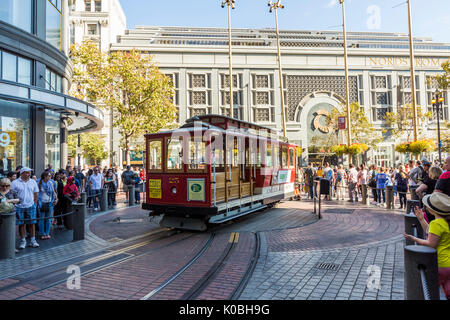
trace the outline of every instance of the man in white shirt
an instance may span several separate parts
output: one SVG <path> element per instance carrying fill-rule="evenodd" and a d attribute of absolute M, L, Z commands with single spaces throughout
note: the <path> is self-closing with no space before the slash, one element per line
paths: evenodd
<path fill-rule="evenodd" d="M 353 164 L 350 164 L 349 167 L 350 169 L 348 175 L 348 180 L 349 198 L 351 198 L 347 201 L 352 202 L 354 202 L 353 197 L 354 194 L 355 196 L 355 201 L 358 202 L 358 195 L 356 190 L 357 180 L 358 182 L 357 177 L 358 173 Z"/>
<path fill-rule="evenodd" d="M 35 247 L 39 247 L 39 244 L 36 242 L 35 237 L 36 211 L 38 200 L 39 189 L 35 180 L 31 179 L 31 169 L 26 167 L 25 167 L 20 170 L 20 177 L 11 183 L 11 191 L 15 192 L 20 201 L 15 207 L 17 220 L 16 224 L 19 226 L 19 232 L 21 239 L 19 249 L 24 249 L 26 246 L 25 232 L 26 234 L 25 224 L 29 226 L 29 228 L 31 239 L 30 246 Z"/>
<path fill-rule="evenodd" d="M 93 174 L 89 177 L 89 182 L 93 196 L 94 202 L 94 211 L 98 211 L 98 204 L 97 197 L 100 197 L 101 191 L 103 187 L 104 181 L 104 177 L 102 173 L 100 173 L 98 167 L 93 168 Z"/>

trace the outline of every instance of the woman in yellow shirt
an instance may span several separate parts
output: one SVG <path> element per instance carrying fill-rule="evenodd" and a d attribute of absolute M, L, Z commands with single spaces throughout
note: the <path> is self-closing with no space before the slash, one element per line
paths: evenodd
<path fill-rule="evenodd" d="M 450 226 L 450 197 L 443 193 L 439 192 L 434 192 L 431 194 L 427 195 L 422 198 L 423 203 L 429 212 L 435 216 L 435 220 L 431 221 L 429 225 L 424 218 L 424 212 L 415 206 L 415 213 L 424 231 L 426 231 L 428 235 L 427 240 L 420 239 L 411 235 L 403 234 L 406 238 L 416 242 L 420 245 L 428 246 L 436 249 L 437 251 L 438 260 L 439 282 L 443 289 L 447 298 L 450 299 Z"/>

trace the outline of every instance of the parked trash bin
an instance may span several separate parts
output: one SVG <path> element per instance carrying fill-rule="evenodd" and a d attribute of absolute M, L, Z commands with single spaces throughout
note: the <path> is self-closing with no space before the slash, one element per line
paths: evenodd
<path fill-rule="evenodd" d="M 323 195 L 330 195 L 330 181 L 328 179 L 322 178 L 320 180 L 320 194 Z"/>

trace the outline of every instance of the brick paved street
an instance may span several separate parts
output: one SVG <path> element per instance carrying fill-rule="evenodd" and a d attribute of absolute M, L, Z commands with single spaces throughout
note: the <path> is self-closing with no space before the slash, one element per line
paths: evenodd
<path fill-rule="evenodd" d="M 200 233 L 181 232 L 169 234 L 158 226 L 158 217 L 150 219 L 147 212 L 137 207 L 88 215 L 86 240 L 75 242 L 57 242 L 54 246 L 24 253 L 12 260 L 0 260 L 0 299 L 7 299 L 178 299 L 223 300 L 233 298 L 259 300 L 263 299 L 276 300 L 395 300 L 404 299 L 403 278 L 403 217 L 400 211 L 390 211 L 380 208 L 334 201 L 322 203 L 322 220 L 313 213 L 313 203 L 309 201 L 285 201 L 270 209 L 243 217 L 231 222 L 211 228 L 216 236 L 209 241 L 210 232 Z M 65 271 L 69 264 L 81 266 L 81 289 L 73 290 L 68 288 L 66 282 L 68 275 Z M 376 276 L 378 271 L 380 281 L 378 286 L 372 275 Z M 258 248 L 256 235 L 260 240 Z"/>

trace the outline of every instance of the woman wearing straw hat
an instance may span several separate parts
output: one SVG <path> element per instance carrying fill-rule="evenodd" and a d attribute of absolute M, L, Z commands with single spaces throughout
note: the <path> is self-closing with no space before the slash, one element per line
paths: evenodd
<path fill-rule="evenodd" d="M 422 198 L 422 202 L 429 212 L 435 216 L 435 219 L 428 224 L 424 217 L 424 211 L 416 207 L 414 211 L 424 231 L 426 231 L 428 236 L 426 240 L 420 239 L 410 235 L 403 233 L 404 237 L 413 241 L 417 242 L 417 244 L 431 247 L 437 249 L 439 277 L 439 282 L 443 289 L 448 300 L 450 297 L 450 230 L 449 226 L 450 222 L 450 197 L 444 193 L 438 192 L 431 193 L 433 194 L 426 195 Z"/>

